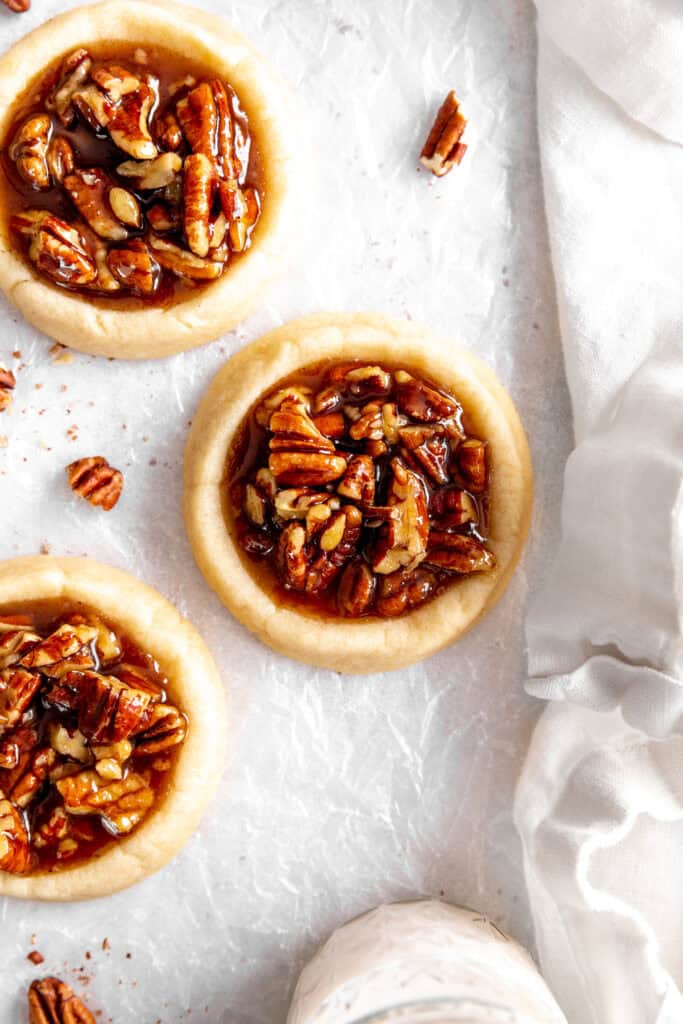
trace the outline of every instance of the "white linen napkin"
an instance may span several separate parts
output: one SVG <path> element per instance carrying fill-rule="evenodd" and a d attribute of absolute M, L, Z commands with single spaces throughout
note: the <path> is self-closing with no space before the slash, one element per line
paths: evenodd
<path fill-rule="evenodd" d="M 516 810 L 542 967 L 572 1024 L 679 1024 L 683 1019 L 683 957 L 680 940 L 683 865 L 683 677 L 683 87 L 683 10 L 676 0 L 537 0 L 539 37 L 538 106 L 544 189 L 566 365 L 574 412 L 576 445 L 566 468 L 561 549 L 528 619 L 530 694 L 560 702 L 541 717 L 519 786 Z"/>

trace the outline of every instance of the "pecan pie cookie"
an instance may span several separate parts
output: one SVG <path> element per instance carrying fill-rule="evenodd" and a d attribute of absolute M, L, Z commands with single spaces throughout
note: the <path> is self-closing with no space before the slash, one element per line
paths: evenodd
<path fill-rule="evenodd" d="M 56 17 L 18 42 L 0 61 L 0 287 L 33 324 L 59 341 L 87 352 L 134 359 L 161 356 L 202 344 L 234 326 L 254 308 L 283 261 L 291 146 L 282 89 L 254 49 L 219 17 L 170 2 L 111 0 Z"/>
<path fill-rule="evenodd" d="M 159 593 L 123 572 L 85 559 L 62 559 L 43 556 L 0 562 L 0 894 L 50 900 L 71 900 L 109 894 L 134 883 L 162 867 L 182 847 L 196 827 L 219 779 L 226 740 L 225 700 L 215 666 L 198 633 Z"/>
<path fill-rule="evenodd" d="M 521 553 L 528 528 L 532 494 L 532 474 L 527 440 L 512 402 L 492 372 L 474 356 L 410 324 L 367 315 L 309 317 L 284 326 L 235 355 L 214 379 L 195 417 L 186 452 L 184 514 L 195 556 L 206 578 L 233 614 L 270 646 L 299 660 L 349 673 L 367 673 L 411 664 L 454 641 L 499 598 Z"/>

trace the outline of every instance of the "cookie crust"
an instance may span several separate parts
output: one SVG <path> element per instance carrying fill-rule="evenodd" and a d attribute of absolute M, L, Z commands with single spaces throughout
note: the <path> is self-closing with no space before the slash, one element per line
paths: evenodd
<path fill-rule="evenodd" d="M 84 352 L 127 359 L 158 358 L 198 346 L 233 328 L 260 304 L 268 287 L 277 278 L 285 260 L 293 153 L 286 90 L 269 69 L 263 57 L 221 17 L 169 0 L 109 0 L 90 6 L 81 7 L 55 17 L 18 41 L 0 60 L 0 139 L 9 131 L 14 103 L 30 84 L 38 69 L 47 67 L 58 55 L 108 39 L 142 44 L 149 38 L 157 45 L 192 56 L 212 73 L 234 85 L 262 148 L 264 203 L 252 246 L 220 278 L 167 310 L 163 305 L 118 310 L 115 301 L 90 300 L 49 283 L 25 261 L 12 242 L 5 218 L 0 219 L 0 286 L 9 299 L 34 326 L 57 341 Z"/>
<path fill-rule="evenodd" d="M 125 572 L 88 559 L 38 556 L 13 559 L 0 563 L 0 607 L 23 601 L 47 599 L 83 602 L 119 626 L 137 645 L 153 654 L 171 681 L 171 693 L 189 715 L 189 729 L 172 773 L 167 794 L 133 833 L 104 848 L 100 854 L 74 867 L 22 876 L 0 872 L 0 895 L 52 901 L 69 901 L 108 895 L 134 884 L 163 867 L 190 838 L 217 786 L 222 770 L 227 739 L 226 695 L 215 664 L 198 632 L 155 590 Z"/>
<path fill-rule="evenodd" d="M 493 606 L 503 592 L 521 555 L 530 522 L 533 487 L 531 460 L 526 436 L 512 401 L 492 371 L 473 354 L 414 324 L 371 314 L 326 314 L 307 317 L 287 324 L 259 339 L 231 358 L 212 381 L 195 415 L 186 450 L 184 472 L 184 517 L 195 558 L 206 579 L 235 617 L 274 650 L 308 664 L 352 674 L 365 674 L 399 668 L 414 663 L 454 642 Z M 496 555 L 497 567 L 487 574 L 463 578 L 428 603 L 397 619 L 348 621 L 323 618 L 297 608 L 281 606 L 257 582 L 240 555 L 226 525 L 222 501 L 227 453 L 236 431 L 253 404 L 279 381 L 302 367 L 325 360 L 351 360 L 405 365 L 455 394 L 464 406 L 475 434 L 488 441 L 490 457 L 488 546 Z"/>

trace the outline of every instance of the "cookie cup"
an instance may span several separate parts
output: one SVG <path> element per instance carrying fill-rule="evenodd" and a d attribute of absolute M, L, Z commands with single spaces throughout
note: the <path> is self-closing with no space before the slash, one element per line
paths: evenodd
<path fill-rule="evenodd" d="M 532 500 L 532 469 L 527 440 L 513 403 L 491 370 L 471 353 L 411 323 L 368 314 L 323 314 L 296 320 L 260 338 L 232 357 L 213 379 L 194 419 L 186 450 L 184 472 L 184 518 L 196 560 L 207 581 L 235 617 L 270 647 L 301 662 L 346 673 L 365 674 L 399 668 L 416 662 L 454 642 L 493 606 L 504 590 L 523 549 L 529 525 Z M 408 368 L 452 392 L 464 406 L 472 432 L 488 442 L 490 474 L 488 546 L 496 556 L 497 567 L 491 572 L 461 578 L 431 601 L 399 618 L 351 620 L 321 616 L 280 603 L 257 582 L 231 535 L 224 510 L 226 463 L 230 446 L 245 416 L 259 399 L 296 370 L 323 361 L 346 361 L 354 359 Z"/>
<path fill-rule="evenodd" d="M 12 242 L 6 215 L 0 216 L 0 287 L 30 323 L 57 341 L 84 352 L 126 359 L 157 358 L 196 347 L 233 328 L 260 304 L 266 291 L 279 274 L 285 260 L 292 157 L 291 128 L 285 90 L 255 48 L 220 16 L 168 0 L 108 0 L 91 6 L 80 7 L 53 18 L 20 40 L 0 60 L 0 139 L 5 139 L 11 126 L 15 101 L 55 59 L 77 48 L 109 40 L 118 43 L 152 43 L 202 62 L 209 73 L 233 85 L 249 118 L 251 131 L 261 151 L 263 175 L 263 206 L 251 247 L 216 280 L 173 305 L 120 307 L 125 300 L 92 298 L 54 286 L 30 266 Z"/>
<path fill-rule="evenodd" d="M 87 861 L 51 872 L 39 872 L 24 876 L 0 872 L 0 895 L 54 901 L 69 901 L 104 896 L 134 884 L 163 867 L 190 838 L 218 784 L 223 766 L 227 735 L 226 696 L 213 659 L 195 628 L 156 590 L 123 571 L 86 559 L 39 556 L 14 559 L 0 563 L 0 607 L 8 609 L 14 604 L 30 601 L 82 602 L 121 629 L 136 645 L 152 654 L 170 681 L 171 694 L 188 715 L 189 727 L 164 794 L 132 834 L 114 841 Z"/>

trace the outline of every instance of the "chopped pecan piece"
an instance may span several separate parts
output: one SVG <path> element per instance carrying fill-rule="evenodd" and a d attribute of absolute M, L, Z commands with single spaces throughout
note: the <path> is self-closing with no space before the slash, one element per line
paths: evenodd
<path fill-rule="evenodd" d="M 12 397 L 11 393 L 16 386 L 16 379 L 14 373 L 0 364 L 0 411 L 3 411 L 11 405 Z"/>
<path fill-rule="evenodd" d="M 316 394 L 312 401 L 312 411 L 317 415 L 326 415 L 334 411 L 341 405 L 343 400 L 341 392 L 337 388 L 329 386 L 323 389 Z"/>
<path fill-rule="evenodd" d="M 436 579 L 433 573 L 422 567 L 414 571 L 400 570 L 383 577 L 380 581 L 375 606 L 377 613 L 386 617 L 395 617 L 415 608 L 427 601 L 434 593 L 436 586 Z"/>
<path fill-rule="evenodd" d="M 346 459 L 335 453 L 333 442 L 319 431 L 301 402 L 288 398 L 271 414 L 269 428 L 273 435 L 270 440 L 269 468 L 278 484 L 287 484 L 297 487 L 320 486 L 335 480 L 343 474 L 346 467 Z"/>
<path fill-rule="evenodd" d="M 178 121 L 173 111 L 169 111 L 164 114 L 156 118 L 154 129 L 157 138 L 161 149 L 168 152 L 174 152 L 180 149 L 183 143 L 183 135 Z"/>
<path fill-rule="evenodd" d="M 169 704 L 156 703 L 153 707 L 149 720 L 143 731 L 136 736 L 136 754 L 141 755 L 152 755 L 166 751 L 182 743 L 187 733 L 187 719 L 178 709 Z"/>
<path fill-rule="evenodd" d="M 68 728 L 57 721 L 50 721 L 48 727 L 48 736 L 50 745 L 54 751 L 62 756 L 81 763 L 87 763 L 91 758 L 90 752 L 86 738 L 78 728 Z"/>
<path fill-rule="evenodd" d="M 108 267 L 118 280 L 130 290 L 137 294 L 148 295 L 154 293 L 159 284 L 160 270 L 159 263 L 152 257 L 148 245 L 140 238 L 134 238 L 124 246 L 110 250 L 107 259 Z"/>
<path fill-rule="evenodd" d="M 311 393 L 309 388 L 284 387 L 280 389 L 272 395 L 268 396 L 257 409 L 255 415 L 257 421 L 260 425 L 268 428 L 272 414 L 281 408 L 285 402 L 297 407 L 301 407 L 304 412 L 310 412 L 311 403 L 310 398 Z"/>
<path fill-rule="evenodd" d="M 440 108 L 420 155 L 420 162 L 438 178 L 446 174 L 456 165 L 460 163 L 468 147 L 460 141 L 464 132 L 467 122 L 462 113 L 455 92 L 451 90 L 447 95 Z"/>
<path fill-rule="evenodd" d="M 211 243 L 210 230 L 211 209 L 215 184 L 215 171 L 209 158 L 201 153 L 194 153 L 187 157 L 184 164 L 183 185 L 184 209 L 184 228 L 190 250 L 200 257 L 206 257 Z"/>
<path fill-rule="evenodd" d="M 29 1024 L 95 1024 L 95 1019 L 83 1002 L 75 995 L 70 987 L 57 978 L 49 977 L 32 983 L 28 991 Z"/>
<path fill-rule="evenodd" d="M 73 669 L 88 669 L 96 666 L 91 644 L 97 639 L 97 629 L 86 624 L 74 625 L 63 623 L 54 632 L 31 648 L 21 659 L 20 666 L 30 670 L 37 670 L 51 678 L 59 678 Z"/>
<path fill-rule="evenodd" d="M 332 412 L 326 414 L 312 417 L 312 420 L 317 429 L 327 437 L 334 440 L 343 437 L 346 430 L 346 423 L 343 414 L 339 412 Z"/>
<path fill-rule="evenodd" d="M 5 6 L 11 11 L 15 13 L 23 13 L 29 10 L 31 0 L 2 0 Z"/>
<path fill-rule="evenodd" d="M 101 456 L 79 459 L 67 466 L 66 470 L 70 485 L 73 491 L 93 505 L 109 511 L 116 505 L 121 495 L 123 484 L 123 477 L 120 471 L 111 467 L 105 458 Z"/>
<path fill-rule="evenodd" d="M 53 809 L 48 819 L 41 824 L 37 829 L 33 837 L 33 842 L 36 847 L 41 848 L 52 846 L 57 846 L 67 835 L 69 828 L 69 820 L 63 807 L 61 805 Z"/>
<path fill-rule="evenodd" d="M 2 783 L 3 787 L 9 790 L 21 775 L 29 764 L 32 754 L 39 745 L 40 739 L 36 725 L 30 722 L 26 724 L 21 724 L 9 732 L 0 742 L 0 768 L 11 774 L 5 776 Z"/>
<path fill-rule="evenodd" d="M 57 760 L 57 754 L 49 745 L 39 749 L 31 755 L 29 763 L 18 779 L 12 786 L 8 794 L 13 804 L 20 809 L 25 809 L 38 795 L 47 777 Z"/>
<path fill-rule="evenodd" d="M 279 538 L 277 550 L 277 562 L 280 575 L 285 587 L 294 591 L 304 591 L 308 566 L 308 562 L 305 549 L 306 541 L 306 531 L 303 526 L 294 521 L 283 529 Z"/>
<path fill-rule="evenodd" d="M 78 712 L 78 727 L 88 740 L 97 743 L 114 743 L 128 738 L 145 727 L 149 719 L 154 701 L 153 693 L 126 684 L 115 676 L 105 676 L 93 671 L 70 671 L 44 695 L 45 702 L 56 707 Z"/>
<path fill-rule="evenodd" d="M 120 222 L 129 227 L 136 228 L 140 228 L 142 223 L 142 218 L 140 206 L 137 200 L 133 194 L 127 190 L 117 186 L 111 188 L 108 196 L 111 209 Z"/>
<path fill-rule="evenodd" d="M 46 156 L 50 178 L 53 184 L 62 184 L 66 176 L 73 173 L 75 166 L 75 159 L 73 150 L 67 139 L 62 136 L 58 136 L 51 139 Z"/>
<path fill-rule="evenodd" d="M 344 497 L 370 507 L 375 500 L 375 470 L 372 458 L 367 455 L 357 455 L 350 459 L 343 477 L 337 486 L 337 492 Z"/>
<path fill-rule="evenodd" d="M 342 388 L 344 393 L 347 397 L 360 398 L 378 398 L 386 395 L 390 392 L 392 384 L 391 374 L 377 366 L 358 366 L 354 364 L 346 365 L 342 364 L 333 369 L 328 376 L 331 384 Z"/>
<path fill-rule="evenodd" d="M 28 835 L 21 813 L 10 801 L 4 798 L 4 794 L 0 790 L 0 870 L 16 874 L 21 874 L 26 872 L 30 866 L 31 858 Z"/>
<path fill-rule="evenodd" d="M 418 426 L 414 427 L 403 428 L 398 432 L 405 447 L 404 457 L 416 468 L 425 472 L 432 481 L 439 486 L 449 483 L 449 475 L 448 470 L 451 452 L 449 442 L 446 436 L 437 430 Z"/>
<path fill-rule="evenodd" d="M 91 284 L 98 274 L 92 255 L 79 231 L 59 218 L 43 210 L 28 210 L 12 217 L 10 222 L 13 229 L 30 238 L 29 257 L 39 270 L 59 284 L 70 286 L 85 286 Z"/>
<path fill-rule="evenodd" d="M 254 188 L 241 189 L 234 181 L 220 181 L 219 186 L 219 192 L 223 211 L 229 223 L 229 234 L 231 247 L 234 252 L 242 252 L 247 246 L 251 233 L 257 222 L 260 215 L 260 197 Z"/>
<path fill-rule="evenodd" d="M 367 613 L 372 605 L 375 593 L 377 578 L 368 565 L 361 559 L 355 559 L 346 566 L 340 578 L 337 599 L 339 611 L 347 617 L 359 617 Z"/>
<path fill-rule="evenodd" d="M 57 781 L 56 786 L 64 801 L 64 806 L 67 813 L 75 815 L 100 815 L 108 829 L 119 835 L 128 833 L 145 817 L 154 802 L 154 794 L 150 786 L 148 773 L 129 772 L 122 780 L 105 781 L 93 770 L 88 769 Z"/>
<path fill-rule="evenodd" d="M 486 450 L 486 444 L 478 439 L 470 438 L 460 444 L 456 452 L 456 460 L 458 469 L 468 488 L 474 493 L 481 493 L 486 489 L 487 481 Z"/>
<path fill-rule="evenodd" d="M 127 238 L 128 232 L 112 213 L 108 200 L 109 193 L 113 186 L 112 181 L 104 171 L 98 168 L 78 169 L 64 179 L 64 186 L 82 217 L 99 236 L 114 241 L 119 241 Z"/>
<path fill-rule="evenodd" d="M 275 496 L 274 503 L 275 514 L 279 520 L 306 519 L 312 507 L 324 505 L 329 510 L 339 508 L 339 501 L 325 491 L 313 491 L 305 487 L 299 487 L 279 490 Z"/>
<path fill-rule="evenodd" d="M 364 439 L 378 441 L 382 440 L 384 436 L 384 431 L 382 418 L 381 407 L 379 403 L 370 403 L 363 407 L 360 417 L 350 426 L 349 431 L 350 437 L 355 440 L 359 440 Z"/>
<path fill-rule="evenodd" d="M 439 529 L 444 530 L 456 529 L 470 522 L 476 523 L 478 519 L 478 511 L 472 498 L 465 490 L 455 489 L 441 491 L 434 495 L 429 509 L 433 520 L 438 523 Z"/>
<path fill-rule="evenodd" d="M 0 669 L 5 669 L 17 663 L 27 651 L 31 650 L 41 640 L 40 636 L 28 629 L 16 627 L 0 632 Z"/>
<path fill-rule="evenodd" d="M 141 191 L 153 191 L 165 188 L 175 181 L 179 174 L 183 165 L 181 157 L 174 153 L 163 153 L 154 159 L 125 161 L 117 166 L 116 170 L 120 176 L 133 179 L 137 188 Z"/>
<path fill-rule="evenodd" d="M 397 386 L 397 396 L 396 400 L 400 411 L 416 421 L 430 423 L 456 416 L 461 411 L 461 407 L 454 399 L 442 393 L 421 380 L 416 379 L 406 372 L 399 370 L 395 375 Z"/>
<path fill-rule="evenodd" d="M 151 233 L 147 239 L 148 244 L 151 249 L 155 259 L 160 265 L 181 277 L 185 277 L 191 280 L 212 280 L 220 277 L 224 269 L 224 263 L 199 257 Z"/>
<path fill-rule="evenodd" d="M 158 150 L 150 134 L 149 117 L 158 99 L 156 79 L 149 75 L 139 77 L 114 63 L 99 67 L 92 75 L 95 83 L 75 92 L 72 98 L 79 111 L 95 129 L 106 129 L 115 145 L 136 160 L 148 160 L 157 156 Z"/>
<path fill-rule="evenodd" d="M 66 57 L 62 63 L 56 84 L 46 102 L 47 110 L 54 110 L 65 128 L 71 125 L 76 115 L 73 105 L 73 95 L 83 86 L 89 75 L 92 65 L 92 59 L 85 49 L 79 48 Z"/>
<path fill-rule="evenodd" d="M 174 230 L 179 226 L 180 220 L 179 214 L 169 206 L 163 203 L 156 203 L 147 209 L 147 219 L 152 230 L 158 233 L 162 233 Z"/>
<path fill-rule="evenodd" d="M 397 513 L 383 526 L 373 553 L 372 566 L 376 573 L 389 574 L 401 568 L 414 569 L 425 557 L 429 532 L 429 519 L 425 487 L 419 476 L 409 470 L 399 459 L 395 458 L 391 462 L 392 476 L 387 495 L 388 506 Z"/>
<path fill-rule="evenodd" d="M 495 557 L 484 545 L 480 540 L 472 536 L 432 530 L 429 537 L 429 543 L 426 560 L 429 565 L 460 574 L 467 575 L 476 572 L 485 572 L 491 570 L 495 565 Z"/>
<path fill-rule="evenodd" d="M 7 729 L 13 728 L 19 721 L 31 703 L 41 684 L 40 675 L 26 671 L 20 668 L 8 668 L 0 670 L 0 735 Z"/>
<path fill-rule="evenodd" d="M 34 114 L 27 118 L 19 128 L 9 148 L 9 158 L 14 161 L 21 177 L 36 190 L 45 190 L 50 188 L 51 184 L 47 158 L 52 129 L 50 117 L 46 114 Z"/>
<path fill-rule="evenodd" d="M 87 238 L 94 256 L 97 269 L 97 275 L 96 279 L 90 287 L 94 290 L 106 292 L 112 292 L 120 290 L 121 285 L 117 278 L 112 274 L 108 264 L 109 248 L 105 241 L 98 236 L 93 232 L 91 237 Z"/>

